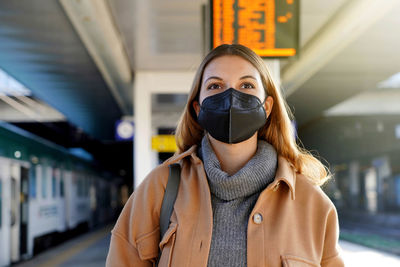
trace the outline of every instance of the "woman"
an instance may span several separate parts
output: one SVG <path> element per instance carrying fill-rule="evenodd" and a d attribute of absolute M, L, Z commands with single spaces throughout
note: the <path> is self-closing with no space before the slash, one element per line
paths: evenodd
<path fill-rule="evenodd" d="M 330 177 L 323 165 L 309 153 L 297 146 L 286 106 L 278 88 L 274 84 L 262 59 L 249 49 L 240 45 L 222 45 L 211 51 L 205 58 L 198 69 L 184 112 L 177 128 L 176 139 L 179 150 L 177 154 L 152 171 L 127 202 L 113 230 L 106 266 L 153 266 L 159 254 L 159 247 L 163 251 L 158 266 L 344 266 L 338 248 L 338 221 L 335 207 L 319 187 Z M 160 242 L 159 219 L 160 209 L 168 177 L 168 166 L 173 163 L 180 163 L 182 169 L 179 190 L 168 230 Z"/>

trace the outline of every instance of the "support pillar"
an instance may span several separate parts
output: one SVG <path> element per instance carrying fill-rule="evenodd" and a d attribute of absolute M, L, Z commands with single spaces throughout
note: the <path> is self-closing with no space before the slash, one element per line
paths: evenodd
<path fill-rule="evenodd" d="M 152 106 L 151 98 L 152 94 L 180 94 L 189 92 L 195 73 L 186 71 L 182 72 L 175 71 L 136 71 L 133 88 L 134 94 L 134 121 L 135 125 L 134 144 L 134 188 L 137 188 L 150 171 L 156 167 L 159 163 L 158 161 L 157 152 L 151 150 L 151 137 L 157 133 L 157 129 L 153 129 L 152 122 Z M 171 125 L 171 127 L 175 127 L 177 125 Z"/>
<path fill-rule="evenodd" d="M 134 188 L 138 188 L 137 187 L 151 170 L 153 165 L 151 159 L 153 158 L 151 148 L 151 137 L 152 133 L 151 126 L 151 93 L 150 89 L 146 83 L 145 75 L 139 72 L 140 73 L 136 73 L 133 90 L 134 92 L 134 121 L 135 125 L 134 144 Z"/>

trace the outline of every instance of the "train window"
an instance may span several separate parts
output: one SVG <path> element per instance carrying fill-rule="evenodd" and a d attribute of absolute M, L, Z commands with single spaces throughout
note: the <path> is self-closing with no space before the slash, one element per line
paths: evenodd
<path fill-rule="evenodd" d="M 84 197 L 84 193 L 85 177 L 83 176 L 81 176 L 80 181 L 80 196 L 83 197 Z"/>
<path fill-rule="evenodd" d="M 89 195 L 90 180 L 89 176 L 88 178 L 87 176 L 86 183 L 86 189 L 85 196 L 88 197 Z"/>
<path fill-rule="evenodd" d="M 55 198 L 57 194 L 56 193 L 56 182 L 55 171 L 53 168 L 52 175 L 52 197 Z"/>
<path fill-rule="evenodd" d="M 84 191 L 83 193 L 86 198 L 88 195 L 88 177 L 85 177 L 84 180 L 84 185 L 83 190 L 84 188 L 83 192 Z"/>
<path fill-rule="evenodd" d="M 81 196 L 84 197 L 85 191 L 85 182 L 86 180 L 84 176 L 82 176 L 81 185 Z"/>
<path fill-rule="evenodd" d="M 16 222 L 17 210 L 18 205 L 17 198 L 17 182 L 15 178 L 13 177 L 11 177 L 11 219 L 11 226 L 14 226 Z"/>
<path fill-rule="evenodd" d="M 81 187 L 82 189 L 81 182 L 81 177 L 79 176 L 77 176 L 77 196 L 80 197 L 81 195 Z"/>
<path fill-rule="evenodd" d="M 45 198 L 47 197 L 47 169 L 45 166 L 42 171 L 42 181 L 41 185 L 42 197 Z"/>
<path fill-rule="evenodd" d="M 31 198 L 36 198 L 36 188 L 37 184 L 36 177 L 36 168 L 34 167 L 33 166 L 30 170 L 30 179 L 29 177 L 30 183 L 29 190 L 29 194 Z"/>
<path fill-rule="evenodd" d="M 89 192 L 90 188 L 91 178 L 88 177 L 87 179 L 86 188 L 85 196 L 88 197 L 89 197 Z"/>
<path fill-rule="evenodd" d="M 79 182 L 80 180 L 79 187 L 79 196 L 82 197 L 84 196 L 84 188 L 83 188 L 85 185 L 85 179 L 82 175 L 80 179 Z"/>
<path fill-rule="evenodd" d="M 83 196 L 83 178 L 84 177 L 80 176 L 78 182 L 78 196 L 81 197 Z"/>
<path fill-rule="evenodd" d="M 0 229 L 2 226 L 2 180 L 0 180 Z"/>
<path fill-rule="evenodd" d="M 60 197 L 64 197 L 64 179 L 62 171 L 60 174 Z"/>

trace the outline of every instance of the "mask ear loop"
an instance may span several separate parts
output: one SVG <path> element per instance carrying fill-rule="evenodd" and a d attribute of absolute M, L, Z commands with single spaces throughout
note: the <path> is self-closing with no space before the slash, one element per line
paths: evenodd
<path fill-rule="evenodd" d="M 262 103 L 262 105 L 264 105 L 266 101 L 266 100 L 268 97 L 267 95 Z"/>
<path fill-rule="evenodd" d="M 267 120 L 269 118 L 269 114 L 268 116 L 267 112 L 265 108 L 265 104 L 266 100 L 268 97 L 268 95 L 267 95 L 264 100 L 261 104 L 262 108 L 263 107 L 266 117 Z"/>
<path fill-rule="evenodd" d="M 261 102 L 259 106 L 264 106 L 265 103 L 268 96 L 266 96 L 262 103 Z M 264 109 L 265 109 L 265 108 L 264 107 Z"/>

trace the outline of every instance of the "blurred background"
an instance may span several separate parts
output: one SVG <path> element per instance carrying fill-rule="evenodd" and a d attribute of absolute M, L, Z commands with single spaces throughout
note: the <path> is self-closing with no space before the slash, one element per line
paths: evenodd
<path fill-rule="evenodd" d="M 329 167 L 334 178 L 322 187 L 338 208 L 340 227 L 340 243 L 347 266 L 400 266 L 400 52 L 400 1 L 396 0 L 164 0 L 1 0 L 0 5 L 0 266 L 93 266 L 104 265 L 109 243 L 109 232 L 125 201 L 150 170 L 173 154 L 176 149 L 173 134 L 197 68 L 205 54 L 214 47 L 223 43 L 240 43 L 250 47 L 263 57 L 294 114 L 293 123 L 300 141 Z"/>

